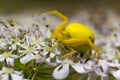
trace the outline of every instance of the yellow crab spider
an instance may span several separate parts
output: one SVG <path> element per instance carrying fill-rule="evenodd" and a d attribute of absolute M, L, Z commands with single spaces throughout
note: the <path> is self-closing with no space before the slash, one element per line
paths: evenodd
<path fill-rule="evenodd" d="M 82 52 L 89 52 L 89 56 L 90 58 L 90 53 L 91 49 L 94 49 L 95 53 L 96 56 L 97 54 L 97 63 L 100 57 L 100 54 L 98 49 L 94 44 L 95 39 L 94 34 L 88 27 L 82 24 L 76 23 L 72 23 L 67 26 L 66 25 L 66 24 L 68 21 L 67 17 L 63 15 L 63 14 L 56 10 L 51 11 L 46 12 L 44 12 L 50 14 L 54 14 L 61 18 L 63 21 L 53 32 L 51 38 L 55 38 L 58 42 L 61 42 L 71 51 L 67 53 L 62 56 L 62 58 L 68 57 L 69 56 L 75 53 L 73 52 L 76 50 Z"/>

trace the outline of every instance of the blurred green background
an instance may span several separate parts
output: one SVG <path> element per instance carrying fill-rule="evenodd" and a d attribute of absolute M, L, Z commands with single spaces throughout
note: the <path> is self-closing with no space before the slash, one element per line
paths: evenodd
<path fill-rule="evenodd" d="M 112 9 L 112 8 L 117 10 L 118 12 L 120 9 L 119 10 L 120 0 L 0 0 L 0 14 L 7 14 L 16 13 L 14 12 L 18 13 L 23 11 L 23 12 L 27 11 L 36 10 L 41 10 L 39 11 L 43 10 L 43 11 L 45 10 L 56 9 L 61 11 L 69 15 L 72 15 L 81 9 L 87 8 L 85 9 L 95 10 L 101 8 L 99 9 L 103 9 L 105 10 L 109 8 Z"/>

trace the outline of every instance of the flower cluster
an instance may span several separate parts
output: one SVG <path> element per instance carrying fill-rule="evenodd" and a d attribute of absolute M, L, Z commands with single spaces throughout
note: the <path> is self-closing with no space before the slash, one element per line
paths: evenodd
<path fill-rule="evenodd" d="M 97 64 L 96 62 L 96 58 L 87 60 L 86 62 L 86 56 L 88 55 L 76 51 L 74 52 L 76 53 L 71 56 L 61 59 L 61 56 L 68 52 L 69 50 L 61 43 L 56 42 L 53 38 L 50 42 L 50 39 L 52 32 L 53 27 L 50 26 L 42 21 L 47 20 L 44 18 L 40 19 L 40 17 L 36 16 L 38 17 L 32 17 L 30 21 L 29 22 L 31 23 L 26 22 L 14 21 L 11 19 L 0 20 L 0 70 L 0 80 L 17 80 L 15 79 L 24 80 L 28 79 L 36 80 L 40 78 L 38 77 L 51 77 L 51 74 L 54 79 L 56 79 L 61 80 L 67 78 L 69 74 L 71 74 L 74 72 L 79 74 L 80 75 L 88 75 L 87 80 L 92 80 L 98 77 L 102 80 L 107 79 L 108 79 L 111 74 L 112 74 L 113 78 L 120 79 L 119 75 L 120 71 L 120 65 L 119 61 L 120 57 L 120 40 L 119 31 L 115 31 L 108 37 L 103 38 L 99 37 L 96 41 L 96 45 L 99 46 L 101 54 L 101 58 Z M 49 74 L 47 69 L 52 69 Z M 92 75 L 96 75 L 93 78 Z M 92 58 L 92 53 L 91 56 Z"/>

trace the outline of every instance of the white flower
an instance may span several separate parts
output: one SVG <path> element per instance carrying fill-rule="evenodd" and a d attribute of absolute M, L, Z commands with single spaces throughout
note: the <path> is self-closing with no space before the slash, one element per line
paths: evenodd
<path fill-rule="evenodd" d="M 23 80 L 23 73 L 19 71 L 14 71 L 14 69 L 12 68 L 3 67 L 1 71 L 0 72 L 0 80 L 9 80 L 13 79 L 11 80 Z M 11 78 L 11 79 L 9 77 L 10 74 Z"/>
<path fill-rule="evenodd" d="M 0 39 L 0 49 L 5 48 L 6 44 L 7 46 L 7 41 L 4 39 Z"/>
<path fill-rule="evenodd" d="M 54 71 L 53 74 L 52 74 L 55 79 L 62 80 L 65 79 L 69 75 L 70 72 L 69 72 L 69 65 L 65 64 L 64 66 L 61 65 L 57 67 Z M 61 69 L 60 68 L 61 68 Z M 60 70 L 59 70 L 60 69 Z"/>
<path fill-rule="evenodd" d="M 49 55 L 45 60 L 45 62 L 49 65 L 55 66 L 61 62 L 58 58 L 58 56 L 59 56 L 61 52 L 58 50 L 54 50 L 56 51 L 52 52 L 49 53 L 49 50 L 47 52 L 46 49 L 44 53 L 41 53 L 46 56 L 48 53 L 50 54 Z M 54 60 L 53 61 L 53 59 L 54 59 Z"/>
<path fill-rule="evenodd" d="M 15 65 L 14 64 L 14 60 L 19 57 L 16 55 L 12 55 L 12 50 L 11 52 L 7 51 L 5 52 L 4 53 L 0 55 L 0 60 L 2 63 L 5 59 L 7 63 L 7 64 L 11 66 Z"/>
<path fill-rule="evenodd" d="M 10 49 L 15 50 L 18 48 L 16 47 L 21 45 L 21 40 L 20 39 L 16 37 L 17 38 L 12 39 L 11 37 L 9 41 L 8 39 L 8 43 L 10 44 Z"/>
<path fill-rule="evenodd" d="M 33 44 L 32 46 L 32 42 L 31 44 L 28 38 L 26 38 L 25 41 L 25 43 L 20 46 L 25 49 L 19 50 L 20 53 L 25 54 L 30 54 L 37 53 L 39 51 L 37 49 L 39 48 L 36 48 Z"/>
<path fill-rule="evenodd" d="M 40 47 L 40 43 L 41 44 L 44 42 L 42 36 L 41 35 L 43 34 L 39 34 L 41 33 L 37 30 L 35 30 L 30 32 L 24 37 L 27 39 L 29 39 L 29 43 L 32 45 L 35 45 Z"/>
<path fill-rule="evenodd" d="M 118 60 L 113 60 L 112 62 L 108 62 L 108 66 L 111 67 L 115 68 L 116 67 L 120 69 L 120 64 Z"/>
<path fill-rule="evenodd" d="M 56 66 L 57 65 L 56 60 L 55 62 L 51 62 L 51 58 L 49 57 L 45 59 L 45 62 L 49 65 Z M 55 58 L 53 59 L 55 60 Z"/>
<path fill-rule="evenodd" d="M 120 65 L 119 60 L 115 59 L 117 60 L 113 60 L 112 62 L 108 62 L 108 65 L 110 69 L 109 72 L 110 73 L 118 80 L 120 80 Z"/>
<path fill-rule="evenodd" d="M 43 57 L 39 54 L 34 54 L 36 55 L 32 54 L 26 54 L 25 56 L 20 59 L 20 62 L 23 64 L 25 64 L 32 60 L 36 60 L 36 63 L 39 63 L 44 61 L 45 60 L 44 57 Z"/>
<path fill-rule="evenodd" d="M 120 80 L 120 70 L 115 70 L 117 71 L 113 71 L 111 72 L 114 77 L 118 80 Z"/>
<path fill-rule="evenodd" d="M 92 61 L 88 61 L 86 64 L 82 63 L 75 63 L 71 60 L 67 60 L 69 59 L 66 60 L 60 65 L 56 68 L 55 69 L 53 72 L 53 74 L 52 74 L 54 78 L 59 80 L 64 79 L 68 76 L 70 72 L 69 69 L 70 67 L 68 66 L 72 66 L 72 69 L 73 67 L 75 71 L 81 74 L 83 74 L 93 72 L 95 71 L 97 75 L 101 76 L 102 77 L 106 77 L 107 75 L 108 68 L 107 63 L 106 61 L 100 60 L 98 64 L 94 64 L 96 63 Z M 103 71 L 99 68 L 102 67 L 103 69 Z"/>
<path fill-rule="evenodd" d="M 37 45 L 29 42 L 32 42 L 28 40 L 28 37 L 26 40 L 26 44 L 24 44 L 21 46 L 25 49 L 21 50 L 18 51 L 20 52 L 22 57 L 20 58 L 20 62 L 23 64 L 25 64 L 32 60 L 36 60 L 36 64 L 37 63 L 44 61 L 44 57 L 42 56 L 40 55 L 42 55 L 42 51 L 39 50 L 42 49 L 40 45 L 38 44 L 40 46 L 35 46 Z M 31 45 L 32 44 L 34 45 Z"/>

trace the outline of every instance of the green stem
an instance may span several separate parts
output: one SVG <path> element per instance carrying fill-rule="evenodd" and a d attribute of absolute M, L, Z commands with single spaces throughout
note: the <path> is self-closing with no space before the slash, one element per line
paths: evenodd
<path fill-rule="evenodd" d="M 38 77 L 47 78 L 52 78 L 52 75 L 51 74 L 43 73 L 40 73 L 36 74 L 40 76 Z"/>
<path fill-rule="evenodd" d="M 56 68 L 54 67 L 39 67 L 38 71 L 39 70 L 46 70 L 47 69 L 48 70 Z"/>
<path fill-rule="evenodd" d="M 37 72 L 35 72 L 31 80 L 34 80 L 35 76 L 36 76 Z"/>

